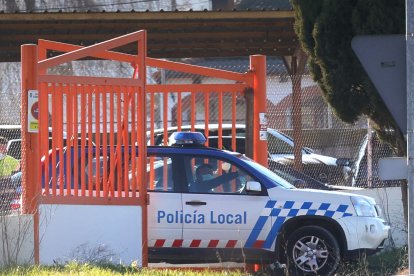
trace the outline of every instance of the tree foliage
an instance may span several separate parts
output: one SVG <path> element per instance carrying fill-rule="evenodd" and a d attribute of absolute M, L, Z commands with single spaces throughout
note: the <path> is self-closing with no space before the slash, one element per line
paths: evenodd
<path fill-rule="evenodd" d="M 374 127 L 382 139 L 390 143 L 399 155 L 405 154 L 406 148 L 404 138 L 395 121 L 386 107 L 380 96 L 362 67 L 351 47 L 351 41 L 354 36 L 366 34 L 405 34 L 405 0 L 348 0 L 344 1 L 332 0 L 292 0 L 296 18 L 295 28 L 303 48 L 309 57 L 309 67 L 314 79 L 319 85 L 327 102 L 331 105 L 334 111 L 343 121 L 351 123 L 356 121 L 362 115 L 367 115 L 374 123 Z"/>

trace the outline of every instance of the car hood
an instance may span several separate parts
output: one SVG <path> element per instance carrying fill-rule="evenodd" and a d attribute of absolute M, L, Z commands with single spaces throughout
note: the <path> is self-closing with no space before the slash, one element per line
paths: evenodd
<path fill-rule="evenodd" d="M 337 166 L 337 158 L 311 153 L 312 154 L 303 154 L 302 157 L 302 163 L 305 164 L 322 164 L 332 166 Z M 292 154 L 271 154 L 271 159 L 280 163 L 289 165 L 293 164 L 294 160 L 294 155 Z"/>
<path fill-rule="evenodd" d="M 361 196 L 356 194 L 345 191 L 330 191 L 311 189 L 285 189 L 278 187 L 274 187 L 276 188 L 268 189 L 269 196 L 271 199 L 284 198 L 294 198 L 298 202 L 309 202 L 307 201 L 315 202 L 337 204 L 344 204 L 352 206 L 351 197 L 354 196 Z"/>

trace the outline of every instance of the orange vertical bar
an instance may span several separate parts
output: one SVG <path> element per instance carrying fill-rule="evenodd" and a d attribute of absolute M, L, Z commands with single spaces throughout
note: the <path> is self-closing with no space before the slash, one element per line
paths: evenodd
<path fill-rule="evenodd" d="M 139 171 L 144 172 L 146 171 L 146 156 L 147 152 L 146 141 L 146 131 L 147 127 L 146 120 L 146 78 L 146 69 L 147 41 L 147 36 L 146 31 L 143 31 L 142 39 L 139 39 L 137 45 L 139 57 L 139 66 L 142 70 L 139 71 L 140 79 L 139 104 L 141 107 L 139 110 L 139 122 L 141 125 L 139 139 L 138 143 L 140 152 L 139 157 Z M 142 223 L 143 221 L 142 230 L 142 266 L 147 268 L 148 264 L 148 223 L 147 204 L 148 206 L 147 190 L 146 173 L 141 173 L 140 190 L 140 201 L 142 209 Z"/>
<path fill-rule="evenodd" d="M 39 227 L 38 204 L 38 197 L 41 193 L 40 185 L 41 181 L 39 181 L 37 186 L 36 180 L 41 180 L 41 175 L 39 176 L 40 167 L 38 147 L 38 133 L 28 133 L 28 94 L 29 90 L 34 90 L 38 89 L 37 76 L 37 46 L 30 44 L 21 46 L 21 94 L 21 103 L 22 145 L 22 173 L 23 201 L 22 212 L 25 214 L 34 214 L 34 258 L 35 264 L 39 264 Z M 39 100 L 41 99 L 38 93 Z"/>
<path fill-rule="evenodd" d="M 88 196 L 92 196 L 93 185 L 92 176 L 93 169 L 92 162 L 93 158 L 92 145 L 92 137 L 93 129 L 92 131 L 93 125 L 93 96 L 92 89 L 90 85 L 86 85 L 87 101 L 88 102 L 87 109 L 87 131 L 88 141 L 87 145 L 88 153 L 88 175 L 87 184 Z"/>
<path fill-rule="evenodd" d="M 146 178 L 146 173 L 139 173 L 143 171 L 146 172 L 147 170 L 147 165 L 146 146 L 143 151 L 142 142 L 142 137 L 146 138 L 147 122 L 147 117 L 143 118 L 142 109 L 142 97 L 141 93 L 146 93 L 142 92 L 142 86 L 138 86 L 139 87 L 135 87 L 135 91 L 137 98 L 137 109 L 136 107 L 137 115 L 137 121 L 136 125 L 137 133 L 137 148 L 138 152 L 137 157 L 137 173 L 138 171 L 137 180 L 137 188 L 139 192 L 138 202 L 142 206 L 146 204 L 146 200 L 145 196 L 146 192 L 149 179 Z M 140 78 L 140 85 L 144 82 Z M 146 169 L 142 170 L 143 166 Z M 146 139 L 145 141 L 145 147 L 146 145 Z M 143 193 L 140 192 L 143 191 Z"/>
<path fill-rule="evenodd" d="M 151 141 L 152 141 L 151 145 L 154 145 L 154 137 L 155 113 L 154 115 L 155 100 L 154 93 L 151 93 L 150 98 L 150 125 Z M 156 160 L 152 157 L 151 156 L 150 161 L 149 184 L 151 190 L 154 190 L 155 178 L 154 161 Z M 164 145 L 167 140 L 168 136 L 167 128 L 164 128 Z"/>
<path fill-rule="evenodd" d="M 95 136 L 94 134 L 95 140 L 95 158 L 96 162 L 95 166 L 96 176 L 94 185 L 95 187 L 96 193 L 96 197 L 100 197 L 100 193 L 101 189 L 100 185 L 101 183 L 101 167 L 100 156 L 101 158 L 100 149 L 101 142 L 100 135 L 101 131 L 100 130 L 101 119 L 100 112 L 100 102 L 102 86 L 95 86 L 94 92 L 95 100 Z M 90 149 L 94 148 L 93 147 L 92 142 L 91 140 Z"/>
<path fill-rule="evenodd" d="M 231 146 L 233 150 L 233 151 L 237 151 L 236 144 L 237 146 L 236 139 L 236 119 L 237 121 L 236 114 L 237 110 L 236 109 L 237 100 L 236 96 L 236 92 L 233 92 L 232 95 L 232 133 L 232 139 Z"/>
<path fill-rule="evenodd" d="M 197 92 L 193 91 L 191 93 L 191 131 L 193 131 L 195 130 L 196 112 L 196 93 Z"/>
<path fill-rule="evenodd" d="M 117 106 L 116 104 L 117 110 L 117 142 L 116 155 L 117 167 L 116 174 L 117 172 L 116 185 L 116 190 L 118 191 L 117 195 L 118 197 L 122 197 L 122 147 L 122 136 L 123 128 L 121 112 L 122 108 L 122 101 L 119 86 L 116 86 L 115 88 L 117 99 Z"/>
<path fill-rule="evenodd" d="M 39 139 L 38 139 L 40 147 L 40 152 L 39 157 L 44 156 L 43 168 L 42 172 L 43 176 L 39 175 L 40 180 L 39 183 L 42 183 L 42 179 L 43 177 L 45 193 L 47 195 L 51 194 L 50 193 L 50 188 L 49 184 L 50 180 L 50 172 L 49 168 L 50 164 L 49 150 L 48 125 L 49 116 L 48 105 L 48 98 L 47 83 L 40 83 L 39 100 Z"/>
<path fill-rule="evenodd" d="M 150 98 L 150 132 L 151 138 L 150 136 L 151 145 L 154 145 L 154 123 L 155 118 L 154 109 L 155 104 L 154 101 L 154 93 L 151 93 Z M 154 164 L 155 159 L 154 157 L 150 157 L 149 162 L 150 169 L 149 174 L 149 189 L 154 190 L 155 179 L 155 175 Z M 166 138 L 168 135 L 167 129 L 165 126 L 163 136 L 164 134 L 164 143 L 165 145 Z"/>
<path fill-rule="evenodd" d="M 154 132 L 155 119 L 154 108 L 155 104 L 154 95 L 155 94 L 151 93 L 150 98 L 150 121 L 149 125 L 150 125 L 149 137 L 150 145 L 154 145 L 155 141 Z M 154 158 L 150 156 L 149 161 L 149 166 L 150 166 L 149 171 L 149 175 L 148 184 L 149 187 L 152 191 L 154 188 L 154 178 L 155 180 L 154 173 Z M 164 140 L 165 142 L 166 132 L 167 128 L 164 128 Z"/>
<path fill-rule="evenodd" d="M 222 130 L 223 116 L 223 95 L 222 91 L 220 91 L 217 93 L 218 101 L 218 148 L 221 149 L 223 148 L 222 144 L 223 144 Z M 222 167 L 220 164 L 218 167 L 218 172 L 220 176 L 222 173 Z M 223 187 L 221 184 L 217 189 L 218 192 L 223 192 Z"/>
<path fill-rule="evenodd" d="M 137 144 L 136 125 L 137 120 L 136 119 L 136 106 L 135 95 L 134 91 L 132 87 L 128 87 L 128 94 L 130 99 L 131 105 L 131 110 L 130 108 L 131 116 L 131 170 L 132 174 L 130 186 L 131 187 L 132 197 L 136 197 L 137 172 L 136 155 Z"/>
<path fill-rule="evenodd" d="M 204 133 L 207 138 L 209 135 L 209 107 L 210 105 L 209 100 L 210 102 L 209 94 L 210 96 L 209 92 L 208 92 L 204 94 L 205 98 L 205 106 L 204 104 L 205 111 L 205 131 Z M 207 141 L 207 147 L 209 144 L 207 139 Z"/>
<path fill-rule="evenodd" d="M 81 145 L 79 153 L 81 156 L 80 155 L 81 163 L 80 161 L 81 167 L 80 166 L 81 188 L 81 196 L 85 198 L 86 192 L 86 181 L 85 176 L 86 178 L 85 172 L 86 164 L 85 160 L 86 156 L 85 155 L 86 133 L 86 121 L 87 123 L 86 114 L 86 108 L 87 106 L 85 90 L 84 86 L 82 85 L 80 90 L 81 96 L 81 101 L 80 105 L 81 109 L 81 117 L 80 121 L 81 127 Z"/>
<path fill-rule="evenodd" d="M 49 136 L 48 132 L 49 122 L 49 99 L 47 87 L 47 83 L 39 83 L 39 122 L 39 136 L 38 141 L 40 150 L 39 154 L 39 158 L 44 158 L 42 166 L 42 173 L 39 173 L 39 184 L 42 185 L 42 177 L 44 182 L 43 184 L 44 191 L 43 192 L 44 195 L 49 195 L 50 193 L 49 180 L 50 182 L 50 172 L 49 168 L 50 164 L 49 151 Z M 46 60 L 47 50 L 39 44 L 38 51 L 38 60 Z M 37 74 L 46 74 L 46 69 L 38 70 Z M 42 187 L 40 185 L 39 187 L 39 191 L 42 191 Z"/>
<path fill-rule="evenodd" d="M 155 125 L 155 98 L 154 93 L 151 93 L 150 96 L 150 130 L 151 136 L 153 136 Z"/>
<path fill-rule="evenodd" d="M 108 196 L 108 146 L 107 123 L 107 98 L 108 100 L 107 93 L 107 87 L 105 86 L 103 87 L 102 96 L 103 100 L 102 105 L 102 113 L 103 121 L 102 132 L 103 132 L 102 136 L 102 140 L 103 158 L 104 162 L 103 167 L 103 181 L 102 179 L 103 187 L 103 195 L 106 199 Z"/>
<path fill-rule="evenodd" d="M 161 93 L 161 94 L 163 98 L 163 119 L 162 117 L 163 123 L 163 127 L 164 131 L 163 135 L 164 139 L 164 145 L 167 145 L 168 143 L 168 92 L 163 92 L 165 93 Z M 153 137 L 155 135 L 152 135 L 152 139 Z M 151 143 L 154 144 L 154 141 Z"/>
<path fill-rule="evenodd" d="M 222 138 L 223 140 L 222 133 L 223 114 L 223 94 L 220 90 L 217 94 L 218 98 L 218 148 L 221 149 L 223 148 L 223 143 Z"/>
<path fill-rule="evenodd" d="M 113 197 L 115 196 L 115 162 L 115 136 L 114 132 L 115 122 L 115 117 L 114 104 L 115 98 L 114 100 L 115 93 L 114 89 L 111 85 L 109 88 L 110 89 L 109 94 L 110 92 L 110 116 L 109 114 L 110 120 L 110 172 L 110 186 L 109 188 L 110 192 L 110 196 Z"/>
<path fill-rule="evenodd" d="M 181 131 L 182 119 L 182 96 L 181 92 L 178 92 L 177 99 L 177 126 L 178 126 L 177 130 L 180 131 Z"/>
<path fill-rule="evenodd" d="M 59 184 L 59 190 L 60 196 L 63 196 L 64 186 L 64 164 L 63 151 L 65 150 L 63 147 L 63 85 L 61 82 L 57 87 L 57 91 L 56 98 L 56 102 L 57 106 L 52 111 L 55 115 L 56 113 L 57 125 L 57 131 L 53 131 L 53 137 L 57 138 L 57 147 L 59 150 L 59 180 L 58 178 Z"/>
<path fill-rule="evenodd" d="M 168 135 L 168 97 L 169 93 L 167 92 L 165 92 L 161 94 L 163 97 L 163 119 L 164 133 L 164 137 L 167 137 Z"/>
<path fill-rule="evenodd" d="M 51 166 L 52 172 L 52 195 L 56 197 L 57 181 L 57 159 L 56 154 L 57 142 L 57 138 L 53 139 L 52 137 L 52 147 L 51 151 L 52 155 L 52 162 Z M 57 105 L 57 103 L 56 84 L 52 84 L 51 88 L 52 106 L 52 115 L 54 112 L 58 113 L 58 111 L 56 111 Z M 58 127 L 57 126 L 57 116 L 51 116 L 52 118 L 52 133 L 53 131 L 57 132 Z"/>
<path fill-rule="evenodd" d="M 164 128 L 163 135 L 163 145 L 168 145 L 168 104 L 168 92 L 165 92 L 161 94 L 163 98 L 163 130 Z M 152 146 L 154 143 L 154 135 L 152 135 Z M 151 166 L 153 166 L 153 162 L 150 162 Z"/>
<path fill-rule="evenodd" d="M 72 161 L 71 163 L 72 157 L 72 153 L 73 145 L 72 141 L 73 133 L 73 102 L 71 90 L 72 85 L 68 84 L 65 86 L 66 106 L 66 134 L 67 132 L 66 143 L 63 144 L 66 148 L 66 154 L 65 158 L 66 164 L 66 172 L 65 176 L 66 180 L 66 192 L 67 196 L 70 196 L 72 192 L 71 190 L 72 178 Z"/>
<path fill-rule="evenodd" d="M 129 154 L 129 145 L 130 147 L 129 138 L 129 118 L 128 120 L 129 111 L 130 99 L 125 86 L 121 86 L 124 101 L 123 102 L 123 130 L 122 134 L 123 138 L 124 158 L 123 179 L 123 185 L 124 185 L 123 189 L 125 192 L 125 197 L 128 197 L 129 175 L 129 161 L 130 163 Z"/>
<path fill-rule="evenodd" d="M 260 132 L 266 131 L 267 127 L 264 120 L 266 115 L 266 56 L 260 55 L 254 55 L 250 57 L 250 68 L 254 74 L 253 79 L 253 87 L 254 91 L 253 95 L 254 99 L 253 116 L 254 116 L 253 121 L 254 128 L 253 133 L 254 138 L 253 147 L 253 157 L 255 161 L 267 167 L 268 164 L 267 159 L 267 141 L 260 138 Z M 262 123 L 260 120 L 260 116 L 262 116 Z"/>
<path fill-rule="evenodd" d="M 78 151 L 79 151 L 78 136 L 78 90 L 77 86 L 71 88 L 71 91 L 73 95 L 73 99 L 74 117 L 73 121 L 74 121 L 73 129 L 74 147 L 73 145 L 74 152 L 73 156 L 74 160 L 74 196 L 77 197 L 78 195 L 78 191 L 80 183 L 79 182 L 79 164 L 78 160 L 79 156 Z"/>

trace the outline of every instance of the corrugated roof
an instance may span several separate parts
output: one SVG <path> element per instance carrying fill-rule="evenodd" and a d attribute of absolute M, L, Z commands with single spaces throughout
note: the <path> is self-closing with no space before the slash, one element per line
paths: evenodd
<path fill-rule="evenodd" d="M 182 59 L 177 61 L 182 62 L 188 64 L 200 66 L 218 69 L 240 73 L 244 73 L 248 71 L 250 64 L 249 57 L 228 57 L 224 58 L 191 58 L 182 60 Z M 281 57 L 269 56 L 266 58 L 267 68 L 267 75 L 271 75 L 275 74 L 279 75 L 288 74 Z M 173 71 L 167 70 L 165 76 L 168 78 L 188 78 L 191 74 L 182 73 Z M 157 73 L 155 77 L 159 82 L 161 76 Z"/>
<path fill-rule="evenodd" d="M 177 12 L 82 12 L 68 13 L 64 12 L 30 13 L 5 13 L 0 15 L 0 62 L 20 60 L 20 44 L 37 43 L 38 38 L 80 45 L 89 45 L 143 29 L 147 29 L 148 46 L 148 56 L 158 58 L 215 57 L 248 56 L 254 54 L 261 54 L 271 56 L 290 56 L 294 53 L 299 44 L 293 28 L 294 16 L 292 11 L 181 11 Z M 125 47 L 119 51 L 133 53 L 136 47 Z"/>

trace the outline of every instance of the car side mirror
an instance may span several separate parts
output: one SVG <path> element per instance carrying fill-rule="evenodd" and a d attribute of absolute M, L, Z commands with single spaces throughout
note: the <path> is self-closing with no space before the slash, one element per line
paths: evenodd
<path fill-rule="evenodd" d="M 293 183 L 293 185 L 297 188 L 305 188 L 307 183 L 302 179 L 295 179 Z"/>
<path fill-rule="evenodd" d="M 347 158 L 338 158 L 336 161 L 337 166 L 350 166 L 351 164 L 350 160 Z"/>
<path fill-rule="evenodd" d="M 308 147 L 303 147 L 303 149 L 306 153 L 310 154 L 314 153 L 314 150 Z"/>
<path fill-rule="evenodd" d="M 253 181 L 247 181 L 246 186 L 246 191 L 255 193 L 259 193 L 263 190 L 261 188 L 261 184 L 259 182 Z"/>

